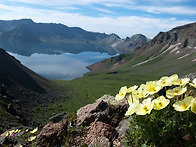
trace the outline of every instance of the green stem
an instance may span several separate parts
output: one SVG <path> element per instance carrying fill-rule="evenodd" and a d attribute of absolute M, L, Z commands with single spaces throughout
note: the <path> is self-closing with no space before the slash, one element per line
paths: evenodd
<path fill-rule="evenodd" d="M 153 139 L 153 134 L 151 121 L 150 116 L 149 114 L 149 122 L 151 134 L 151 135 Z"/>
<path fill-rule="evenodd" d="M 186 126 L 188 130 L 189 118 L 189 111 L 187 111 L 187 125 Z"/>

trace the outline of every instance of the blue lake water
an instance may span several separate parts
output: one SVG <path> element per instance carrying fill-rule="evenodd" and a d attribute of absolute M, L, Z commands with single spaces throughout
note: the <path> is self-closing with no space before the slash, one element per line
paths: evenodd
<path fill-rule="evenodd" d="M 66 53 L 58 55 L 39 54 L 35 53 L 29 57 L 15 54 L 8 52 L 12 55 L 21 62 L 21 63 L 29 68 L 35 72 L 49 79 L 68 80 L 70 80 L 76 78 L 76 77 L 80 77 L 85 73 L 89 71 L 86 67 L 87 66 L 100 61 L 107 58 L 110 58 L 111 56 L 105 53 L 93 52 L 84 52 L 77 54 Z"/>

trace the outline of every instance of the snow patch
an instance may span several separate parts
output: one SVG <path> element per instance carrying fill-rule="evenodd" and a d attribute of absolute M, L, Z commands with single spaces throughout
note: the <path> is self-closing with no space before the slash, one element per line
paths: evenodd
<path fill-rule="evenodd" d="M 178 58 L 179 59 L 181 59 L 189 55 L 190 54 L 185 54 L 185 55 Z"/>
<path fill-rule="evenodd" d="M 176 54 L 180 53 L 180 51 L 178 51 L 174 54 Z"/>
<path fill-rule="evenodd" d="M 150 61 L 149 59 L 145 61 L 141 62 L 140 63 L 133 65 L 133 67 L 143 64 L 147 62 Z M 151 59 L 152 60 L 152 59 Z"/>

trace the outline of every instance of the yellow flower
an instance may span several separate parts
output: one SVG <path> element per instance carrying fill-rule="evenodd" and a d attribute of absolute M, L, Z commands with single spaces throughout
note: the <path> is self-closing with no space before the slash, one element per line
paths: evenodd
<path fill-rule="evenodd" d="M 32 137 L 28 138 L 28 141 L 32 141 L 36 139 L 36 136 L 30 136 Z"/>
<path fill-rule="evenodd" d="M 16 133 L 19 131 L 19 130 L 18 129 L 13 132 Z"/>
<path fill-rule="evenodd" d="M 136 85 L 133 86 L 127 89 L 127 93 L 130 93 L 137 89 L 138 86 Z"/>
<path fill-rule="evenodd" d="M 135 113 L 135 109 L 139 104 L 139 100 L 136 100 L 135 102 L 130 105 L 126 113 L 125 112 L 125 116 L 131 115 Z"/>
<path fill-rule="evenodd" d="M 145 83 L 147 84 L 143 87 L 145 91 L 149 94 L 153 94 L 158 92 L 158 91 L 163 87 L 159 85 L 155 82 L 157 81 L 150 81 Z"/>
<path fill-rule="evenodd" d="M 188 84 L 190 85 L 195 88 L 196 88 L 196 78 L 192 81 L 193 82 Z"/>
<path fill-rule="evenodd" d="M 125 85 L 124 87 L 120 87 L 122 88 L 120 89 L 119 94 L 117 94 L 115 98 L 116 100 L 120 100 L 124 98 L 126 94 L 127 90 L 127 87 Z"/>
<path fill-rule="evenodd" d="M 196 99 L 193 99 L 191 106 L 191 111 L 196 114 Z"/>
<path fill-rule="evenodd" d="M 193 99 L 193 98 L 194 97 L 190 96 L 185 98 L 181 101 L 178 101 L 173 104 L 174 109 L 177 111 L 184 111 L 188 110 L 191 106 Z"/>
<path fill-rule="evenodd" d="M 6 134 L 6 137 L 10 136 L 9 135 L 9 130 Z"/>
<path fill-rule="evenodd" d="M 132 93 L 132 97 L 133 99 L 137 99 L 144 98 L 148 96 L 148 93 L 146 91 L 139 88 L 138 90 L 134 90 Z"/>
<path fill-rule="evenodd" d="M 143 115 L 150 114 L 150 113 L 153 108 L 153 101 L 152 103 L 151 98 L 146 98 L 148 99 L 144 99 L 142 103 L 143 104 L 138 104 L 136 108 L 135 109 L 135 113 L 138 115 Z"/>
<path fill-rule="evenodd" d="M 163 87 L 167 86 L 171 86 L 173 83 L 172 82 L 172 78 L 166 77 L 168 76 L 166 76 L 162 77 L 159 81 L 158 79 L 157 84 Z"/>
<path fill-rule="evenodd" d="M 177 95 L 181 95 L 188 90 L 187 89 L 186 87 L 175 87 L 177 88 L 170 89 L 166 91 L 166 95 L 168 98 L 172 98 Z"/>
<path fill-rule="evenodd" d="M 178 75 L 177 74 L 173 74 L 173 75 L 169 77 L 169 81 L 170 79 L 172 84 L 178 79 Z"/>
<path fill-rule="evenodd" d="M 156 110 L 159 110 L 165 108 L 170 102 L 170 100 L 165 98 L 164 96 L 161 96 L 157 98 L 158 99 L 153 100 L 154 106 L 152 107 Z"/>
<path fill-rule="evenodd" d="M 28 132 L 30 130 L 26 129 L 25 132 Z"/>
<path fill-rule="evenodd" d="M 189 78 L 186 78 L 182 79 L 176 79 L 176 82 L 175 80 L 173 84 L 176 85 L 184 86 L 189 83 L 190 79 Z"/>
<path fill-rule="evenodd" d="M 34 130 L 30 131 L 31 134 L 32 132 L 32 134 L 36 132 L 37 132 L 38 128 L 37 126 Z"/>

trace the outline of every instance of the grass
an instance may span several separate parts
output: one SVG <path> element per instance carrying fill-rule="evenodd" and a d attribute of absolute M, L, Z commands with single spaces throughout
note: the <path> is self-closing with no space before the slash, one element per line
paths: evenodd
<path fill-rule="evenodd" d="M 138 63 L 147 59 L 148 59 L 148 55 L 152 55 L 152 53 L 142 54 L 135 58 L 132 56 L 124 56 L 126 60 L 130 60 L 130 61 L 116 69 L 112 70 L 100 71 L 95 71 L 89 72 L 83 75 L 83 77 L 79 78 L 69 81 L 57 80 L 53 80 L 56 84 L 58 88 L 66 94 L 66 96 L 61 98 L 61 99 L 52 103 L 50 102 L 43 104 L 46 106 L 39 106 L 39 110 L 33 110 L 35 113 L 38 120 L 43 116 L 45 116 L 45 119 L 51 117 L 53 113 L 57 114 L 63 112 L 72 112 L 76 111 L 81 107 L 87 104 L 95 102 L 95 100 L 101 97 L 105 94 L 108 94 L 114 96 L 116 95 L 121 87 L 126 85 L 127 86 L 139 85 L 147 81 L 159 79 L 161 77 L 165 75 L 171 75 L 175 73 L 182 77 L 182 76 L 186 75 L 195 71 L 196 65 L 191 60 L 194 58 L 195 54 L 191 54 L 188 56 L 179 60 L 174 56 L 170 54 L 170 51 L 160 54 L 151 60 L 145 63 L 141 64 L 137 66 L 132 66 Z M 106 64 L 109 66 L 113 65 L 106 60 Z M 115 58 L 112 58 L 111 62 L 116 63 Z"/>

